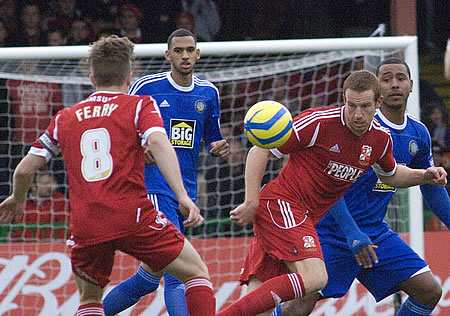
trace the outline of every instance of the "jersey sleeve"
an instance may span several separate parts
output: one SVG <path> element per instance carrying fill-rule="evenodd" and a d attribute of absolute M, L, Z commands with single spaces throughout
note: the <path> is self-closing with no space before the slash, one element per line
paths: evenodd
<path fill-rule="evenodd" d="M 163 123 L 162 117 L 156 102 L 153 98 L 149 96 L 144 97 L 140 98 L 136 107 L 135 121 L 136 129 L 138 132 L 138 134 L 141 138 L 141 145 L 145 148 L 147 145 L 147 139 L 150 134 L 154 132 L 160 132 L 166 134 Z"/>
<path fill-rule="evenodd" d="M 373 164 L 372 167 L 377 174 L 383 176 L 391 176 L 395 173 L 397 166 L 397 164 L 393 155 L 392 140 L 392 139 L 389 134 L 389 136 L 387 140 L 384 151 L 378 160 L 378 161 Z"/>
<path fill-rule="evenodd" d="M 220 104 L 219 95 L 217 90 L 215 87 L 214 91 L 214 95 L 211 101 L 211 106 L 208 110 L 207 116 L 205 119 L 205 127 L 203 135 L 204 142 L 208 151 L 209 151 L 211 143 L 219 140 L 223 139 L 220 129 Z"/>
<path fill-rule="evenodd" d="M 30 149 L 29 153 L 35 155 L 43 157 L 48 161 L 53 157 L 60 155 L 60 150 L 58 140 L 58 122 L 63 111 L 62 109 L 53 117 L 49 125 L 46 130 L 34 143 Z"/>
<path fill-rule="evenodd" d="M 279 158 L 285 155 L 293 152 L 305 147 L 310 147 L 314 145 L 315 141 L 320 130 L 320 120 L 311 119 L 312 112 L 306 111 L 293 118 L 293 130 L 290 137 L 287 142 L 283 145 L 276 149 L 271 150 L 272 154 Z"/>

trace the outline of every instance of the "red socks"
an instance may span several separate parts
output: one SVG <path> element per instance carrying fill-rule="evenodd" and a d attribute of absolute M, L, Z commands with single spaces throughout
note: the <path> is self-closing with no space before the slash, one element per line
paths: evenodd
<path fill-rule="evenodd" d="M 191 279 L 185 282 L 185 291 L 186 303 L 189 315 L 194 316 L 215 316 L 216 303 L 212 286 L 211 282 L 208 279 L 199 277 Z"/>
<path fill-rule="evenodd" d="M 218 316 L 248 316 L 257 315 L 276 307 L 279 303 L 305 296 L 305 290 L 303 282 L 300 275 L 297 273 L 292 273 L 275 277 L 268 280 L 255 290 L 249 293 L 219 313 Z"/>
<path fill-rule="evenodd" d="M 100 303 L 87 303 L 89 304 L 80 305 L 77 311 L 76 316 L 105 316 L 103 309 L 103 305 Z"/>

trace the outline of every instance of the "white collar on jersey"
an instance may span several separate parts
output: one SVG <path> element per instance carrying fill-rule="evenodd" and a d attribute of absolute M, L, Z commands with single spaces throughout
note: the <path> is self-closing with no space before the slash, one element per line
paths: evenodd
<path fill-rule="evenodd" d="M 168 80 L 174 88 L 180 91 L 185 92 L 189 92 L 193 90 L 194 88 L 194 76 L 192 76 L 192 80 L 191 85 L 186 87 L 187 86 L 182 86 L 177 84 L 172 77 L 172 72 L 168 72 L 167 75 Z"/>
<path fill-rule="evenodd" d="M 383 114 L 380 109 L 377 109 L 376 111 L 376 115 L 378 115 L 380 120 L 384 122 L 388 127 L 398 130 L 402 130 L 406 127 L 407 123 L 407 113 L 405 110 L 404 116 L 404 120 L 402 124 L 396 124 L 388 120 Z"/>

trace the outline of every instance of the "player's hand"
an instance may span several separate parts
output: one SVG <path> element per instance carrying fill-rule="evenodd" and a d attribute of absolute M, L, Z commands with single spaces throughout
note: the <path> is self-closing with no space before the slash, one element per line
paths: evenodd
<path fill-rule="evenodd" d="M 424 179 L 428 184 L 432 184 L 441 186 L 445 186 L 447 183 L 447 173 L 444 168 L 440 167 L 429 167 L 431 168 L 427 168 L 424 174 Z"/>
<path fill-rule="evenodd" d="M 12 221 L 16 216 L 20 216 L 23 215 L 26 201 L 25 200 L 21 201 L 14 199 L 16 198 L 12 195 L 11 195 L 3 201 L 0 205 L 0 223 L 7 223 Z"/>
<path fill-rule="evenodd" d="M 187 218 L 182 224 L 186 227 L 196 227 L 200 225 L 204 222 L 204 218 L 201 216 L 200 211 L 199 209 L 191 199 L 187 196 L 185 198 L 179 199 L 179 208 L 181 213 Z"/>
<path fill-rule="evenodd" d="M 154 165 L 156 163 L 152 155 L 150 150 L 147 148 L 144 152 L 144 158 L 145 164 L 150 165 Z"/>
<path fill-rule="evenodd" d="M 355 256 L 356 261 L 359 266 L 363 266 L 365 269 L 373 267 L 373 263 L 378 263 L 378 259 L 375 250 L 378 246 L 371 244 L 362 248 Z"/>
<path fill-rule="evenodd" d="M 230 220 L 241 226 L 245 226 L 253 222 L 254 217 L 256 213 L 257 208 L 258 204 L 253 204 L 246 202 L 244 202 L 244 203 L 235 208 L 234 210 L 230 211 Z"/>
<path fill-rule="evenodd" d="M 215 142 L 213 142 L 209 145 L 211 146 L 210 153 L 222 158 L 226 158 L 229 154 L 229 146 L 228 142 L 224 139 L 220 140 Z"/>

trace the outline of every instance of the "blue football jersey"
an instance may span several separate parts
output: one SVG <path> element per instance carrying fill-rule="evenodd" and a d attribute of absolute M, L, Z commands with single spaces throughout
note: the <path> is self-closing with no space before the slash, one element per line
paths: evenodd
<path fill-rule="evenodd" d="M 388 205 L 396 190 L 395 188 L 382 183 L 378 178 L 373 169 L 370 169 L 345 193 L 344 197 L 349 210 L 354 219 L 362 231 L 368 235 L 374 243 L 385 232 L 389 229 L 388 224 L 383 220 L 387 211 Z M 425 169 L 434 165 L 432 157 L 430 135 L 425 125 L 410 115 L 405 113 L 405 119 L 403 124 L 400 125 L 390 122 L 378 109 L 375 116 L 381 125 L 389 128 L 393 142 L 393 154 L 398 164 L 403 164 L 412 168 L 421 168 Z M 321 240 L 333 240 L 344 247 L 348 247 L 343 234 L 331 214 L 327 213 L 316 226 Z"/>
<path fill-rule="evenodd" d="M 190 197 L 195 200 L 197 193 L 197 180 L 198 160 L 202 139 L 209 150 L 209 143 L 222 139 L 220 128 L 220 111 L 219 94 L 217 88 L 210 82 L 194 75 L 191 86 L 186 87 L 178 85 L 171 76 L 171 72 L 165 72 L 141 77 L 130 86 L 129 94 L 136 95 L 149 95 L 155 99 L 159 107 L 169 139 L 177 154 L 185 187 Z M 145 182 L 148 192 L 163 194 L 176 198 L 157 166 L 145 166 Z"/>

